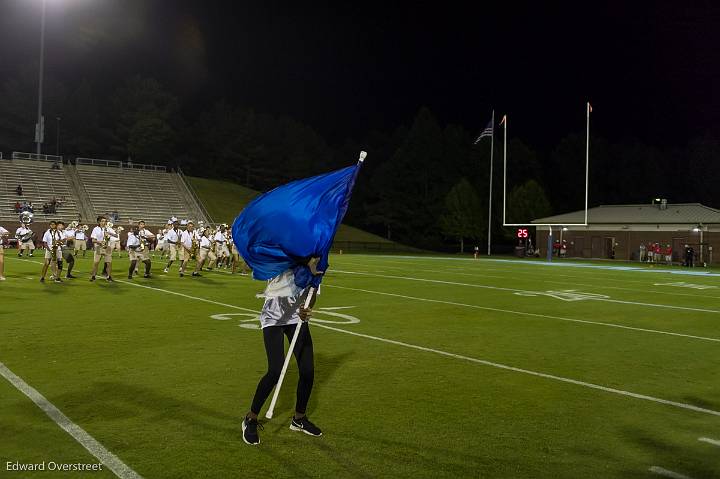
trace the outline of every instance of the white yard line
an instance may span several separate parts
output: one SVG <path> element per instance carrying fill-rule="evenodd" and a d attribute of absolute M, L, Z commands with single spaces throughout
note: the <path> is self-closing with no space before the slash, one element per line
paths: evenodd
<path fill-rule="evenodd" d="M 443 351 L 389 339 L 354 332 L 317 323 L 313 323 L 314 327 L 318 327 L 355 336 L 432 353 L 510 371 L 572 384 L 623 396 L 639 399 L 720 417 L 720 412 L 692 405 L 654 397 L 576 380 L 502 364 Z M 165 289 L 140 285 L 124 281 L 118 282 L 168 294 L 175 295 L 191 299 L 214 304 L 234 309 L 258 313 L 256 310 L 233 305 L 195 296 L 188 295 Z"/>
<path fill-rule="evenodd" d="M 422 278 L 418 278 L 406 276 L 392 275 L 332 269 L 332 273 L 350 274 L 411 281 L 460 286 L 511 292 L 516 292 L 528 294 L 539 294 L 543 291 L 534 291 L 475 284 Z M 679 306 L 627 301 L 615 300 L 608 298 L 591 298 L 587 300 L 648 307 L 688 311 L 718 314 L 720 314 L 720 310 L 717 310 Z"/>
<path fill-rule="evenodd" d="M 673 479 L 693 479 L 689 476 L 685 475 L 656 466 L 649 467 L 650 472 L 661 476 L 666 477 Z"/>
<path fill-rule="evenodd" d="M 29 385 L 0 362 L 0 374 L 18 390 L 26 396 L 60 427 L 117 476 L 122 479 L 141 479 L 143 478 L 80 427 L 66 416 L 40 393 Z"/>
<path fill-rule="evenodd" d="M 638 289 L 594 284 L 580 283 L 570 280 L 550 280 L 545 278 L 547 278 L 567 275 L 540 275 L 532 273 L 526 276 L 532 276 L 538 278 L 542 278 L 542 283 L 548 283 L 577 286 L 602 289 L 609 289 L 632 292 L 638 292 L 647 295 L 648 293 L 665 295 L 670 296 L 681 296 L 694 297 L 706 299 L 720 299 L 720 296 L 713 296 L 700 294 L 684 293 L 673 291 L 653 289 Z M 513 278 L 507 276 L 491 275 L 477 272 L 472 274 L 464 271 L 472 271 L 465 268 L 444 268 L 437 270 L 431 270 L 412 268 L 412 271 L 439 274 L 459 275 L 480 278 L 491 278 L 508 280 Z M 408 271 L 408 268 L 382 265 L 383 268 L 401 271 Z M 349 263 L 344 261 L 343 264 L 347 264 L 352 267 L 367 268 L 370 266 L 356 263 Z M 509 274 L 515 274 L 518 272 L 509 271 L 505 271 Z M 577 276 L 573 277 L 578 278 L 587 279 L 587 277 Z M 644 282 L 640 283 L 647 285 L 650 283 Z"/>
<path fill-rule="evenodd" d="M 496 312 L 542 318 L 552 319 L 570 322 L 595 325 L 658 334 L 667 335 L 713 342 L 720 342 L 720 338 L 705 337 L 701 336 L 651 329 L 634 327 L 610 323 L 549 315 L 497 308 L 476 305 L 456 302 L 404 295 L 393 293 L 356 288 L 334 285 L 324 285 L 329 288 L 335 288 L 406 299 L 416 301 L 429 302 Z"/>
<path fill-rule="evenodd" d="M 703 442 L 716 446 L 720 447 L 720 440 L 717 440 L 704 437 L 702 437 L 698 439 L 699 441 Z"/>

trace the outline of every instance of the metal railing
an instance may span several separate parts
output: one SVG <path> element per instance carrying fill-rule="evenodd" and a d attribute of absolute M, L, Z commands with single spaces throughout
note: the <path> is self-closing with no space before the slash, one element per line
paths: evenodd
<path fill-rule="evenodd" d="M 178 175 L 193 199 L 200 209 L 209 224 L 215 224 L 212 218 L 197 194 L 195 190 L 184 174 L 179 165 L 176 170 Z"/>
<path fill-rule="evenodd" d="M 97 166 L 122 168 L 122 161 L 96 159 L 92 158 L 76 157 L 76 165 L 84 165 Z"/>
<path fill-rule="evenodd" d="M 130 162 L 123 162 L 115 160 L 108 160 L 80 157 L 76 157 L 76 165 L 98 166 L 129 169 L 136 170 L 146 170 L 160 172 L 167 172 L 166 166 L 159 165 L 145 164 Z"/>
<path fill-rule="evenodd" d="M 61 156 L 31 153 L 19 152 L 12 152 L 11 158 L 14 160 L 31 160 L 36 161 L 57 162 L 62 163 L 63 157 Z M 2 158 L 2 154 L 0 152 L 0 158 Z"/>

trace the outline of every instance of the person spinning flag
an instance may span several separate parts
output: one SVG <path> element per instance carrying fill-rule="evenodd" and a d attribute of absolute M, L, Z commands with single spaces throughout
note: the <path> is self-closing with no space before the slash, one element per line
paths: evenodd
<path fill-rule="evenodd" d="M 314 436 L 321 436 L 323 431 L 308 419 L 306 411 L 314 380 L 314 349 L 308 321 L 311 316 L 317 290 L 328 267 L 328 254 L 337 230 L 347 210 L 355 180 L 366 154 L 361 152 L 358 164 L 325 174 L 288 183 L 259 196 L 244 209 L 232 224 L 232 237 L 239 253 L 252 270 L 254 280 L 269 280 L 264 293 L 265 300 L 260 317 L 269 369 L 259 381 L 249 410 L 242 422 L 243 441 L 250 445 L 260 444 L 258 414 L 275 386 L 275 393 L 266 414 L 267 419 L 272 417 L 275 405 L 292 352 L 298 364 L 299 376 L 295 412 L 290 422 L 290 429 Z M 284 335 L 290 340 L 288 355 L 284 357 Z"/>

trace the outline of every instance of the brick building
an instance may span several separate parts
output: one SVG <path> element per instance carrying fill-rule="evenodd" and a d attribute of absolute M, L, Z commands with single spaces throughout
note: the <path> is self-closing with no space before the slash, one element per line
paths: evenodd
<path fill-rule="evenodd" d="M 663 247 L 672 246 L 674 262 L 682 261 L 685 245 L 691 245 L 696 253 L 696 262 L 720 263 L 720 253 L 713 255 L 713 245 L 720 245 L 720 211 L 697 203 L 677 204 L 669 204 L 664 200 L 655 204 L 635 205 L 602 205 L 588 210 L 588 226 L 552 226 L 553 240 L 565 240 L 567 244 L 567 256 L 583 258 L 613 258 L 621 260 L 639 260 L 640 244 L 658 243 Z M 585 211 L 580 211 L 538 219 L 531 222 L 536 224 L 549 223 L 583 223 Z M 550 228 L 546 226 L 538 226 L 536 243 L 545 249 Z"/>

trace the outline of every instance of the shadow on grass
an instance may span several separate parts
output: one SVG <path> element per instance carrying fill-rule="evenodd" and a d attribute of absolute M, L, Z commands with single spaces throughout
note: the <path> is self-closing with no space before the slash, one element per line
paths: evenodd
<path fill-rule="evenodd" d="M 315 352 L 314 358 L 315 370 L 315 375 L 313 389 L 308 406 L 308 416 L 312 417 L 311 412 L 318 407 L 318 396 L 322 393 L 327 382 L 348 358 L 355 353 L 348 352 L 332 355 L 325 353 L 319 353 Z M 287 417 L 288 421 L 295 411 L 296 388 L 298 381 L 298 375 L 296 365 L 293 358 L 279 395 L 274 416 L 282 418 Z M 288 427 L 288 425 L 281 421 L 276 421 L 271 430 L 276 432 L 283 428 Z M 268 407 L 272 397 L 272 393 L 266 403 L 264 409 Z"/>
<path fill-rule="evenodd" d="M 96 416 L 98 411 L 102 411 L 103 422 L 121 421 L 138 416 L 143 418 L 143 422 L 148 424 L 179 423 L 184 424 L 189 429 L 211 430 L 234 436 L 239 427 L 239 419 L 235 416 L 222 411 L 199 404 L 188 398 L 181 398 L 147 387 L 115 381 L 100 381 L 83 390 L 62 394 L 56 399 L 58 404 L 73 405 L 74 415 Z"/>
<path fill-rule="evenodd" d="M 627 457 L 621 455 L 630 453 L 624 448 L 621 453 L 613 454 L 611 446 L 601 452 L 578 444 L 574 448 L 577 453 L 594 458 L 603 458 L 603 462 L 616 465 L 623 472 L 621 477 L 659 477 L 648 470 L 653 466 L 661 467 L 692 478 L 709 478 L 720 477 L 719 457 L 717 448 L 711 446 L 703 447 L 703 444 L 696 440 L 697 433 L 695 428 L 688 426 L 687 430 L 673 430 L 672 435 L 658 436 L 657 430 L 643 429 L 636 427 L 626 427 L 620 430 L 621 439 L 632 443 L 634 448 L 638 448 L 646 455 L 650 457 L 647 464 L 642 464 L 639 469 L 630 469 L 631 465 L 626 465 Z"/>

